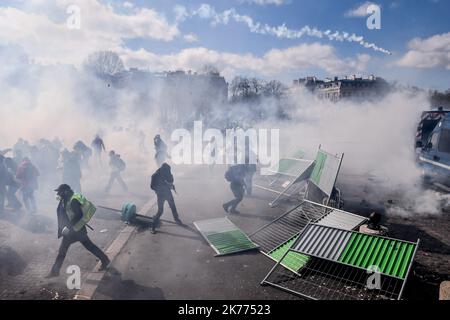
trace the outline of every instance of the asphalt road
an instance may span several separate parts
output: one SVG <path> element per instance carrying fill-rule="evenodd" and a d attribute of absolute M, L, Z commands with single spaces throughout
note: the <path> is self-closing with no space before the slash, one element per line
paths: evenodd
<path fill-rule="evenodd" d="M 197 220 L 226 216 L 221 204 L 231 199 L 232 195 L 221 169 L 217 166 L 212 172 L 204 168 L 198 168 L 175 180 L 178 193 L 175 197 L 180 216 L 187 227 L 164 223 L 158 233 L 154 235 L 144 228 L 140 230 L 130 239 L 114 262 L 112 270 L 107 274 L 94 295 L 94 299 L 265 299 L 296 299 L 295 297 L 273 288 L 260 286 L 260 282 L 275 263 L 256 251 L 241 253 L 229 256 L 215 257 L 215 253 L 191 223 Z M 239 209 L 241 214 L 227 216 L 245 232 L 249 233 L 272 220 L 282 212 L 282 208 L 268 208 L 269 195 L 256 192 L 253 198 L 245 198 Z M 170 209 L 166 206 L 163 218 L 172 220 Z M 175 178 L 178 173 L 174 167 Z"/>
<path fill-rule="evenodd" d="M 232 198 L 223 170 L 217 166 L 212 171 L 203 167 L 183 168 L 173 167 L 178 194 L 175 198 L 180 216 L 187 226 L 183 227 L 165 222 L 155 236 L 145 227 L 139 227 L 122 249 L 95 293 L 94 299 L 296 299 L 296 297 L 271 287 L 261 286 L 260 282 L 275 263 L 258 252 L 249 252 L 215 258 L 213 250 L 195 229 L 192 223 L 197 220 L 226 216 L 221 204 Z M 9 214 L 0 218 L 0 299 L 71 299 L 77 291 L 66 289 L 67 274 L 62 273 L 60 277 L 50 280 L 44 279 L 55 259 L 60 241 L 56 239 L 54 194 L 41 195 L 38 223 L 31 223 L 28 217 Z M 437 300 L 439 282 L 448 278 L 450 267 L 450 216 L 446 214 L 428 216 L 411 213 L 410 217 L 389 215 L 384 223 L 390 228 L 392 237 L 414 241 L 420 238 L 421 242 L 414 267 L 404 295 L 406 299 L 426 299 Z M 274 196 L 267 192 L 256 189 L 253 197 L 244 199 L 239 208 L 241 214 L 228 216 L 233 222 L 248 234 L 279 216 L 286 208 L 269 208 L 268 203 Z M 86 190 L 86 195 L 97 204 L 120 208 L 123 202 L 133 202 L 140 208 L 150 197 L 148 172 L 128 181 L 131 191 L 124 193 L 117 187 L 109 194 L 105 194 L 94 184 Z M 99 247 L 106 249 L 124 226 L 117 214 L 99 209 L 91 223 L 95 230 L 89 232 L 91 238 Z M 73 263 L 79 265 L 83 276 L 92 270 L 97 263 L 96 259 L 79 244 L 75 244 L 69 252 L 62 270 Z M 372 210 L 384 210 L 382 203 L 374 206 L 367 203 L 357 194 L 343 188 L 347 211 L 368 215 Z M 172 220 L 170 210 L 167 206 L 163 218 Z M 154 206 L 151 213 L 157 212 Z"/>
<path fill-rule="evenodd" d="M 177 179 L 178 171 L 174 168 L 178 193 L 175 197 L 181 218 L 187 224 L 185 228 L 165 222 L 156 236 L 152 234 L 145 228 L 140 228 L 131 238 L 113 263 L 113 267 L 107 274 L 97 289 L 94 299 L 223 299 L 227 300 L 240 299 L 298 299 L 296 297 L 274 288 L 260 285 L 261 281 L 275 263 L 258 252 L 249 252 L 215 258 L 213 250 L 195 229 L 192 222 L 199 220 L 226 216 L 221 205 L 232 197 L 221 168 L 217 167 L 211 172 L 206 168 L 197 167 Z M 416 216 L 412 213 L 410 217 L 400 216 L 390 216 L 383 222 L 390 228 L 392 236 L 402 239 L 414 241 L 421 237 L 421 246 L 404 295 L 406 299 L 419 300 L 424 299 L 437 300 L 439 282 L 448 278 L 450 255 L 450 223 L 448 215 L 430 216 Z M 235 215 L 228 215 L 233 222 L 248 234 L 282 214 L 287 208 L 269 208 L 268 203 L 274 196 L 269 193 L 256 189 L 253 197 L 244 199 L 239 209 L 242 213 Z M 378 206 L 372 206 L 349 195 L 345 210 L 366 215 L 375 210 L 384 210 Z M 164 219 L 172 219 L 170 211 L 166 204 Z"/>

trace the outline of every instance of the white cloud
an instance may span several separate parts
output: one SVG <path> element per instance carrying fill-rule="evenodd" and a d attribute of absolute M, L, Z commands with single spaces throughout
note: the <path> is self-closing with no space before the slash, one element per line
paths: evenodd
<path fill-rule="evenodd" d="M 103 4 L 96 0 L 80 0 L 76 2 L 80 9 L 81 29 L 69 29 L 66 24 L 66 19 L 70 16 L 66 12 L 67 7 L 72 4 L 73 0 L 57 0 L 50 5 L 48 1 L 41 5 L 40 0 L 35 0 L 26 3 L 26 8 L 0 7 L 0 42 L 19 45 L 23 47 L 28 55 L 36 61 L 45 64 L 58 62 L 78 65 L 90 53 L 97 50 L 116 50 L 124 45 L 124 40 L 133 38 L 154 39 L 164 41 L 171 41 L 180 35 L 177 26 L 168 23 L 164 16 L 151 9 L 145 8 L 135 8 L 131 14 L 118 14 L 112 6 Z"/>
<path fill-rule="evenodd" d="M 259 5 L 276 5 L 278 6 L 283 4 L 287 2 L 284 0 L 240 0 L 241 3 L 247 3 Z"/>
<path fill-rule="evenodd" d="M 188 13 L 187 8 L 181 5 L 175 5 L 173 11 L 174 9 L 175 16 L 175 20 L 176 22 L 180 22 L 185 21 L 188 16 Z"/>
<path fill-rule="evenodd" d="M 170 54 L 161 55 L 142 49 L 136 51 L 126 47 L 124 40 L 131 37 L 167 40 L 181 36 L 177 28 L 167 23 L 163 16 L 152 10 L 134 8 L 130 15 L 119 14 L 110 6 L 105 6 L 94 0 L 79 1 L 82 21 L 80 30 L 69 30 L 65 24 L 66 14 L 64 8 L 70 1 L 56 0 L 57 7 L 50 8 L 48 12 L 58 12 L 60 17 L 48 15 L 38 11 L 22 10 L 15 8 L 0 8 L 0 42 L 21 47 L 32 60 L 45 64 L 65 63 L 79 66 L 90 53 L 100 50 L 112 50 L 118 52 L 128 67 L 144 67 L 156 71 L 183 69 L 199 70 L 206 64 L 214 65 L 228 77 L 241 73 L 271 77 L 288 72 L 295 72 L 312 68 L 324 70 L 327 74 L 342 74 L 363 71 L 370 58 L 368 55 L 360 55 L 351 59 L 343 59 L 337 56 L 333 46 L 317 43 L 300 45 L 285 49 L 271 49 L 261 56 L 250 54 L 239 54 L 227 52 L 220 52 L 201 47 L 191 48 Z M 182 36 L 185 41 L 192 42 L 197 41 L 197 36 L 191 32 Z M 213 12 L 206 5 L 198 14 L 203 17 L 209 17 Z M 179 10 L 180 18 L 185 15 L 184 10 Z M 246 19 L 243 15 L 239 19 Z M 251 26 L 254 22 L 248 21 Z"/>
<path fill-rule="evenodd" d="M 348 17 L 365 17 L 369 15 L 367 12 L 367 8 L 371 5 L 375 3 L 367 1 L 350 10 L 345 13 L 345 16 Z"/>
<path fill-rule="evenodd" d="M 123 3 L 123 6 L 126 8 L 133 8 L 134 6 L 134 4 L 130 2 L 126 1 Z"/>
<path fill-rule="evenodd" d="M 395 63 L 399 66 L 407 67 L 426 68 L 442 67 L 450 71 L 450 32 L 437 35 L 424 39 L 417 38 L 410 41 L 408 45 L 409 51 L 400 59 Z"/>
<path fill-rule="evenodd" d="M 126 65 L 131 67 L 148 68 L 153 71 L 178 70 L 199 70 L 205 65 L 214 65 L 229 79 L 238 74 L 254 74 L 265 77 L 275 77 L 287 72 L 300 72 L 309 68 L 319 68 L 332 75 L 345 74 L 364 71 L 370 59 L 369 55 L 360 55 L 353 59 L 341 59 L 337 57 L 332 46 L 315 43 L 311 44 L 303 44 L 285 49 L 271 49 L 262 56 L 256 56 L 252 54 L 239 54 L 224 52 L 220 52 L 202 47 L 184 49 L 176 53 L 165 55 L 159 55 L 142 49 L 135 51 L 124 49 L 120 54 Z"/>
<path fill-rule="evenodd" d="M 189 43 L 198 42 L 198 38 L 196 34 L 192 33 L 187 33 L 189 34 L 184 35 L 183 38 L 185 41 Z"/>

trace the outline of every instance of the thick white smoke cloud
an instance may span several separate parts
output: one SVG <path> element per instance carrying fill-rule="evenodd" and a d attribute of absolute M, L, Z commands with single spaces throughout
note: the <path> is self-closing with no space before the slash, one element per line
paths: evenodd
<path fill-rule="evenodd" d="M 291 97 L 291 114 L 294 118 L 293 123 L 281 125 L 281 139 L 285 144 L 284 155 L 292 154 L 299 149 L 305 150 L 309 158 L 314 158 L 319 144 L 324 149 L 335 154 L 341 153 L 345 154 L 338 182 L 345 185 L 345 189 L 365 200 L 374 203 L 388 204 L 388 200 L 394 200 L 393 206 L 388 205 L 388 213 L 411 214 L 415 213 L 432 214 L 440 213 L 442 203 L 449 202 L 450 197 L 430 190 L 426 190 L 422 187 L 421 170 L 415 161 L 414 140 L 418 121 L 422 112 L 428 108 L 427 96 L 423 94 L 412 94 L 404 92 L 393 92 L 384 98 L 371 102 L 354 102 L 345 100 L 335 103 L 318 99 L 306 91 L 300 91 Z"/>
<path fill-rule="evenodd" d="M 0 48 L 0 55 L 7 68 L 0 69 L 0 120 L 0 150 L 12 147 L 20 137 L 25 139 L 32 145 L 37 145 L 40 138 L 51 140 L 58 136 L 66 148 L 72 150 L 74 143 L 80 139 L 89 147 L 95 135 L 100 134 L 104 140 L 107 151 L 113 150 L 120 154 L 127 164 L 126 172 L 124 178 L 132 191 L 139 190 L 150 193 L 148 188 L 143 188 L 134 182 L 149 184 L 147 179 L 156 168 L 153 158 L 153 136 L 161 129 L 151 111 L 157 109 L 156 105 L 142 103 L 136 90 L 123 90 L 115 88 L 105 81 L 70 66 L 59 65 L 53 66 L 42 66 L 30 63 L 18 48 Z M 106 186 L 109 176 L 109 169 L 107 155 L 103 155 L 103 167 L 97 168 L 93 159 L 91 159 L 92 171 L 83 170 L 82 186 L 83 192 L 102 192 Z M 143 153 L 140 147 L 141 133 L 146 135 L 146 147 L 149 153 Z M 40 192 L 47 194 L 55 187 L 42 184 Z"/>
<path fill-rule="evenodd" d="M 77 140 L 82 140 L 89 145 L 94 135 L 100 133 L 104 138 L 108 150 L 114 150 L 121 154 L 127 162 L 128 175 L 142 176 L 142 169 L 148 176 L 154 169 L 152 136 L 179 121 L 180 115 L 165 109 L 174 95 L 156 86 L 145 85 L 139 90 L 133 86 L 120 89 L 108 86 L 106 82 L 67 66 L 42 67 L 28 63 L 27 58 L 17 50 L 0 50 L 2 59 L 7 67 L 0 71 L 0 116 L 2 123 L 0 130 L 0 149 L 10 147 L 21 137 L 34 143 L 41 138 L 52 139 L 57 136 L 63 139 L 66 146 L 70 149 Z M 289 155 L 300 149 L 306 150 L 309 158 L 313 158 L 319 145 L 333 153 L 345 153 L 340 181 L 355 191 L 365 190 L 361 197 L 384 203 L 389 199 L 399 199 L 401 209 L 394 206 L 393 212 L 408 212 L 409 208 L 416 212 L 438 213 L 440 202 L 449 199 L 430 191 L 424 191 L 421 186 L 421 172 L 415 163 L 414 136 L 420 113 L 428 107 L 427 96 L 397 92 L 374 102 L 358 102 L 342 101 L 336 104 L 318 99 L 304 90 L 289 97 L 285 105 L 293 120 L 281 122 L 275 119 L 277 104 L 271 98 L 262 102 L 262 108 L 271 119 L 256 126 L 263 128 L 281 128 L 282 153 Z M 215 118 L 237 119 L 247 126 L 245 104 L 236 108 L 227 108 L 223 105 L 216 105 L 212 113 Z M 196 104 L 188 97 L 177 97 L 173 104 L 181 110 L 178 102 L 183 101 L 181 117 L 186 117 L 195 113 Z M 148 154 L 143 154 L 139 147 L 139 132 L 146 134 Z M 93 179 L 89 184 L 97 188 L 98 181 Z M 159 122 L 164 111 L 166 115 L 165 123 Z M 142 92 L 149 92 L 148 96 L 142 99 Z M 171 132 L 167 132 L 164 138 L 169 139 Z"/>

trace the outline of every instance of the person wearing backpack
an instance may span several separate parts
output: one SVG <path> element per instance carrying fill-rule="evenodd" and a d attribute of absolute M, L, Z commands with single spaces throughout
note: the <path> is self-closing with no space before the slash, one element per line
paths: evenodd
<path fill-rule="evenodd" d="M 246 165 L 244 164 L 241 164 L 232 166 L 227 170 L 225 174 L 225 178 L 230 184 L 230 188 L 235 198 L 232 200 L 222 205 L 226 213 L 230 213 L 237 214 L 240 212 L 236 210 L 237 205 L 241 202 L 244 196 L 245 177 L 247 172 Z"/>
<path fill-rule="evenodd" d="M 76 242 L 80 242 L 84 247 L 98 258 L 102 262 L 100 269 L 101 271 L 106 269 L 110 262 L 106 254 L 91 241 L 88 236 L 86 226 L 96 211 L 96 207 L 82 195 L 74 192 L 68 184 L 61 184 L 56 190 L 59 201 L 57 209 L 58 230 L 57 234 L 58 238 L 63 238 L 54 264 L 47 278 L 57 277 L 59 273 L 68 250 L 71 245 Z"/>
<path fill-rule="evenodd" d="M 114 151 L 110 151 L 109 155 L 110 159 L 109 166 L 110 164 L 111 169 L 111 173 L 109 181 L 107 186 L 105 190 L 107 192 L 109 192 L 115 180 L 117 180 L 121 186 L 124 191 L 127 191 L 128 189 L 126 184 L 123 180 L 121 176 L 121 172 L 125 170 L 126 166 L 125 162 L 121 159 L 120 155 L 115 153 Z"/>
<path fill-rule="evenodd" d="M 178 225 L 183 225 L 182 221 L 180 220 L 172 193 L 173 189 L 175 192 L 174 180 L 173 176 L 171 172 L 171 167 L 167 163 L 163 163 L 159 169 L 151 176 L 151 181 L 150 188 L 155 192 L 157 196 L 157 200 L 158 210 L 156 214 L 153 218 L 152 231 L 151 229 L 152 234 L 156 234 L 156 227 L 158 227 L 160 222 L 160 218 L 163 213 L 164 205 L 165 201 L 167 201 L 171 209 L 174 220 Z"/>

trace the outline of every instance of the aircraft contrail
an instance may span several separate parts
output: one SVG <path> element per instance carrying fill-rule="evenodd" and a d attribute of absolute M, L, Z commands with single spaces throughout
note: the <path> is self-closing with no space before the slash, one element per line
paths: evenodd
<path fill-rule="evenodd" d="M 390 51 L 376 45 L 376 44 L 365 41 L 363 36 L 359 36 L 353 33 L 327 30 L 325 31 L 307 25 L 299 29 L 290 29 L 284 24 L 277 26 L 271 26 L 267 24 L 263 24 L 259 22 L 255 22 L 250 16 L 240 14 L 233 8 L 224 11 L 220 13 L 216 12 L 215 8 L 207 4 L 202 4 L 198 9 L 189 11 L 185 8 L 181 6 L 176 7 L 177 17 L 178 21 L 182 21 L 188 18 L 197 17 L 208 20 L 211 20 L 214 25 L 220 24 L 227 25 L 231 19 L 236 22 L 246 24 L 251 33 L 274 36 L 278 38 L 297 39 L 304 36 L 308 36 L 322 39 L 326 38 L 332 41 L 345 41 L 357 43 L 365 48 L 391 55 Z"/>

